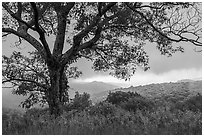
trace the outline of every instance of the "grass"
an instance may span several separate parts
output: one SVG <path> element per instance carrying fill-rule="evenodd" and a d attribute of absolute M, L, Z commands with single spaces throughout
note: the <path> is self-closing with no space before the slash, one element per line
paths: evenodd
<path fill-rule="evenodd" d="M 202 135 L 202 110 L 196 109 L 193 111 L 195 109 L 188 109 L 188 107 L 184 110 L 177 107 L 171 104 L 170 106 L 166 105 L 157 106 L 153 109 L 142 110 L 128 111 L 121 107 L 107 102 L 102 102 L 91 106 L 79 111 L 77 110 L 64 111 L 62 115 L 56 119 L 49 115 L 48 111 L 44 110 L 34 109 L 29 110 L 27 113 L 23 114 L 17 112 L 13 113 L 3 110 L 2 121 L 2 131 L 3 135 L 9 134 L 16 135 L 70 135 L 136 135 Z M 196 107 L 195 105 L 192 107 Z M 192 105 L 192 98 L 191 103 Z"/>

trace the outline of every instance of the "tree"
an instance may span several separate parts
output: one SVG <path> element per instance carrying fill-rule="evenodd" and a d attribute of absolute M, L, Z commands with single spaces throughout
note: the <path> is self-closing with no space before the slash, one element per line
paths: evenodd
<path fill-rule="evenodd" d="M 45 63 L 45 62 L 37 51 L 31 52 L 29 52 L 29 57 L 22 55 L 22 53 L 14 51 L 10 58 L 9 57 L 3 56 L 2 71 L 2 75 L 3 83 L 10 82 L 12 83 L 13 87 L 13 93 L 18 95 L 29 96 L 26 100 L 22 102 L 22 107 L 26 108 L 30 108 L 32 106 L 36 104 L 39 104 L 43 106 L 47 104 L 48 103 L 49 104 L 50 99 L 47 94 L 49 93 L 48 90 L 50 90 L 50 79 L 48 69 Z M 64 75 L 61 79 L 60 83 L 62 87 L 62 89 L 60 92 L 59 99 L 63 104 L 69 103 L 69 99 L 68 90 L 69 88 L 68 83 L 68 79 L 73 78 L 78 78 L 82 73 L 83 72 L 79 71 L 77 67 L 69 66 L 65 66 L 63 75 Z"/>
<path fill-rule="evenodd" d="M 198 46 L 202 46 L 201 39 L 201 3 L 142 3 L 138 2 L 134 3 L 107 3 L 103 2 L 83 3 L 35 3 L 5 2 L 1 4 L 3 5 L 2 27 L 3 37 L 13 34 L 19 37 L 19 44 L 22 40 L 26 41 L 36 49 L 48 70 L 49 84 L 47 85 L 49 88 L 46 93 L 51 114 L 59 115 L 60 109 L 60 105 L 64 103 L 60 100 L 62 91 L 64 86 L 61 82 L 65 76 L 65 68 L 75 62 L 80 58 L 86 58 L 93 61 L 93 69 L 97 71 L 110 71 L 110 74 L 120 78 L 128 79 L 134 74 L 138 66 L 146 70 L 148 69 L 148 56 L 142 46 L 148 41 L 157 43 L 157 48 L 164 54 L 170 55 L 177 51 L 183 51 L 183 47 L 177 47 L 173 46 L 173 42 L 188 42 Z M 55 36 L 54 48 L 51 53 L 46 37 Z M 32 32 L 38 33 L 38 37 L 34 36 Z M 17 81 L 12 79 L 9 81 Z"/>

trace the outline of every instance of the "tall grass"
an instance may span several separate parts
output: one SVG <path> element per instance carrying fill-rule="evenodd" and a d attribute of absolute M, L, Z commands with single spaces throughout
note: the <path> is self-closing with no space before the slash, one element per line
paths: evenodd
<path fill-rule="evenodd" d="M 158 108 L 157 111 L 148 111 L 144 112 L 139 110 L 135 112 L 129 112 L 118 107 L 114 114 L 103 115 L 99 114 L 92 114 L 88 111 L 85 110 L 80 112 L 75 113 L 71 111 L 69 112 L 64 112 L 59 118 L 55 119 L 47 113 L 43 115 L 34 116 L 30 115 L 16 115 L 18 114 L 9 115 L 3 114 L 3 134 L 37 134 L 54 135 L 58 134 L 65 135 L 71 134 L 76 135 L 76 134 L 81 135 L 88 134 L 95 135 L 93 134 L 99 135 L 106 134 L 104 135 L 119 134 L 141 134 L 167 134 L 180 134 L 184 135 L 193 134 L 202 134 L 202 123 L 201 119 L 202 115 L 201 112 L 193 112 L 188 110 L 183 112 L 179 110 L 174 112 L 172 112 L 165 108 Z"/>
<path fill-rule="evenodd" d="M 125 135 L 198 135 L 202 135 L 202 110 L 198 109 L 191 109 L 192 107 L 201 106 L 199 105 L 192 105 L 192 99 L 191 98 L 189 103 L 191 107 L 187 107 L 189 100 L 185 101 L 185 109 L 180 109 L 180 107 L 175 107 L 179 104 L 173 105 L 159 105 L 161 106 L 155 105 L 154 109 L 135 109 L 132 111 L 126 108 L 128 106 L 132 106 L 133 101 L 126 101 L 132 105 L 128 105 L 123 102 L 121 106 L 112 104 L 107 102 L 101 102 L 92 106 L 88 106 L 82 110 L 73 109 L 64 111 L 62 115 L 56 119 L 52 116 L 50 116 L 47 110 L 34 109 L 28 110 L 25 114 L 14 112 L 16 113 L 11 113 L 3 110 L 2 121 L 2 130 L 3 134 L 12 134 L 17 135 L 21 134 L 32 135 L 94 135 L 118 135 L 116 134 Z M 199 104 L 197 102 L 193 104 Z"/>

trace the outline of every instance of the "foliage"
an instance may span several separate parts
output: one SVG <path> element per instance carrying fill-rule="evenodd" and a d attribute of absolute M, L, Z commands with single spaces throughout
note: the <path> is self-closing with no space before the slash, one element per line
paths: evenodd
<path fill-rule="evenodd" d="M 76 92 L 75 95 L 76 96 L 72 99 L 71 100 L 68 104 L 63 107 L 67 110 L 65 111 L 76 110 L 81 111 L 90 106 L 91 106 L 92 103 L 90 99 L 90 95 L 89 94 L 84 92 L 83 94 L 79 94 L 79 92 Z"/>
<path fill-rule="evenodd" d="M 40 115 L 34 119 L 32 115 L 28 115 L 28 113 L 20 118 L 19 116 L 15 115 L 9 115 L 10 119 L 4 115 L 3 122 L 3 134 L 19 134 L 42 135 L 42 134 L 49 135 L 82 135 L 86 134 L 91 135 L 118 135 L 116 134 L 125 135 L 193 135 L 202 134 L 202 115 L 200 111 L 196 113 L 188 110 L 184 111 L 170 111 L 162 107 L 161 107 L 154 111 L 145 111 L 145 113 L 139 110 L 132 112 L 126 111 L 120 108 L 117 108 L 116 111 L 112 112 L 111 115 L 103 115 L 99 113 L 91 114 L 87 111 L 78 112 L 74 114 L 69 114 L 72 112 L 65 112 L 59 117 L 55 119 L 48 114 L 50 113 L 45 113 L 42 115 Z M 36 111 L 36 109 L 35 112 L 40 113 Z M 106 112 L 106 110 L 103 111 Z"/>
<path fill-rule="evenodd" d="M 181 102 L 176 103 L 175 106 L 178 110 L 179 109 L 183 111 L 188 110 L 190 110 L 194 112 L 202 112 L 202 98 L 201 94 L 198 93 L 198 94 L 192 97 L 188 98 L 188 99 Z"/>
<path fill-rule="evenodd" d="M 115 114 L 117 109 L 116 106 L 110 103 L 106 102 L 100 102 L 96 104 L 88 109 L 89 114 L 92 115 L 98 115 L 109 116 L 109 115 L 111 116 Z"/>
<path fill-rule="evenodd" d="M 126 110 L 130 111 L 143 110 L 149 110 L 153 109 L 154 105 L 153 101 L 151 101 L 145 98 L 137 97 L 131 97 L 133 98 L 129 98 L 126 102 L 122 102 L 122 104 L 120 106 Z"/>
<path fill-rule="evenodd" d="M 31 52 L 29 52 L 28 56 L 22 55 L 22 53 L 14 51 L 10 57 L 3 56 L 2 63 L 2 83 L 11 82 L 12 86 L 13 84 L 13 89 L 12 93 L 18 95 L 28 96 L 28 98 L 23 102 L 22 103 L 22 107 L 25 108 L 29 108 L 36 104 L 44 105 L 47 104 L 47 98 L 46 94 L 50 87 L 50 81 L 49 72 L 47 67 L 44 61 L 41 57 L 39 53 L 37 51 Z M 82 73 L 83 72 L 79 71 L 77 67 L 70 66 L 70 67 L 66 66 L 65 71 L 65 73 L 66 77 L 64 77 L 64 81 L 62 83 L 64 82 L 64 92 L 62 96 L 62 99 L 63 97 L 65 104 L 68 100 L 68 87 L 69 89 L 67 78 L 75 78 L 79 77 Z"/>
<path fill-rule="evenodd" d="M 123 102 L 128 101 L 128 99 L 135 97 L 139 97 L 144 98 L 140 96 L 140 95 L 135 92 L 129 92 L 117 91 L 115 92 L 110 92 L 107 97 L 106 100 L 108 102 L 113 104 L 118 105 Z"/>
<path fill-rule="evenodd" d="M 135 92 L 129 92 L 117 91 L 115 92 L 109 93 L 105 101 L 109 102 L 110 103 L 121 107 L 126 110 L 131 111 L 141 110 L 145 110 L 153 108 L 154 104 L 153 101 L 149 101 L 151 100 L 144 98 L 146 97 L 143 97 L 137 93 Z"/>
<path fill-rule="evenodd" d="M 155 106 L 151 107 L 155 109 L 136 109 L 129 111 L 117 105 L 112 104 L 105 101 L 96 104 L 79 111 L 72 110 L 68 110 L 63 111 L 63 114 L 56 118 L 49 114 L 48 108 L 42 109 L 33 108 L 28 110 L 27 112 L 23 114 L 18 112 L 10 111 L 3 109 L 2 122 L 2 131 L 3 135 L 8 134 L 43 135 L 202 135 L 202 110 L 197 109 L 199 105 L 192 105 L 191 106 L 192 102 L 197 102 L 197 100 L 201 100 L 202 96 L 199 94 L 196 96 L 185 97 L 185 101 L 188 102 L 190 107 L 185 107 L 181 110 L 180 108 L 176 107 L 176 103 L 170 107 L 168 104 L 163 105 Z M 135 97 L 129 99 L 134 102 L 133 105 L 136 97 Z M 81 94 L 81 96 L 86 96 L 85 94 Z M 129 103 L 128 101 L 122 103 Z M 138 104 L 139 106 L 142 104 Z"/>

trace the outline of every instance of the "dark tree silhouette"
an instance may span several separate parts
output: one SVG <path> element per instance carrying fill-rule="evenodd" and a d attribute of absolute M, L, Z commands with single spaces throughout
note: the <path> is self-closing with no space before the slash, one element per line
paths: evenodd
<path fill-rule="evenodd" d="M 113 3 L 95 2 L 89 3 L 85 2 L 73 3 L 38 3 L 2 2 L 3 9 L 2 14 L 2 36 L 5 37 L 11 33 L 19 37 L 18 45 L 23 40 L 27 41 L 32 46 L 36 49 L 39 55 L 42 59 L 47 69 L 48 82 L 45 93 L 50 109 L 51 114 L 60 115 L 60 107 L 63 103 L 61 97 L 65 86 L 62 82 L 65 76 L 65 68 L 75 62 L 80 58 L 86 58 L 93 61 L 93 69 L 97 71 L 105 71 L 109 70 L 111 75 L 121 78 L 128 79 L 134 74 L 137 67 L 140 67 L 147 71 L 148 67 L 148 57 L 142 46 L 148 41 L 157 43 L 157 48 L 164 54 L 170 55 L 177 51 L 183 51 L 183 47 L 177 47 L 173 46 L 173 42 L 188 42 L 198 46 L 202 46 L 201 39 L 201 3 L 143 3 L 139 2 L 133 3 Z M 34 87 L 44 88 L 44 84 L 37 80 L 27 77 L 25 80 L 21 79 L 22 84 L 32 83 Z M 19 81 L 19 78 L 14 77 L 10 77 L 10 73 L 15 73 L 15 70 L 10 69 L 9 71 L 4 70 L 5 82 Z M 54 47 L 52 52 L 46 38 L 51 35 L 55 37 Z M 32 32 L 39 35 L 35 37 Z"/>
<path fill-rule="evenodd" d="M 23 108 L 29 108 L 35 104 L 39 104 L 43 106 L 47 104 L 48 103 L 49 104 L 48 90 L 50 90 L 50 81 L 49 72 L 44 60 L 41 57 L 37 51 L 33 52 L 29 52 L 29 57 L 22 55 L 22 53 L 18 52 L 13 52 L 13 54 L 9 57 L 3 56 L 3 63 L 2 69 L 3 67 L 2 73 L 3 83 L 10 82 L 13 84 L 13 92 L 14 94 L 28 96 L 26 100 L 21 103 Z M 60 83 L 62 87 L 61 91 L 60 92 L 60 101 L 64 104 L 69 103 L 68 88 L 69 88 L 68 83 L 68 79 L 73 78 L 77 78 L 83 73 L 76 67 L 66 65 L 64 69 L 63 78 L 62 76 L 61 81 Z"/>

